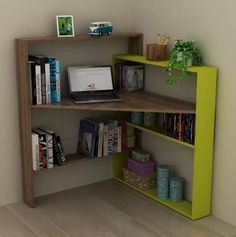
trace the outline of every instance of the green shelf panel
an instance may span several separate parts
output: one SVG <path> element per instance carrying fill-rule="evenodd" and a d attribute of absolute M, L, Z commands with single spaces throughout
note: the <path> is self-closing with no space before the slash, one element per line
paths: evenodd
<path fill-rule="evenodd" d="M 154 135 L 170 141 L 187 147 L 194 149 L 194 145 L 190 144 L 174 138 L 167 136 L 163 134 L 158 131 L 158 128 L 153 128 L 155 127 L 149 128 L 145 127 L 145 126 L 133 124 L 134 123 L 127 122 L 128 125 L 135 128 L 140 130 Z"/>
<path fill-rule="evenodd" d="M 124 55 L 115 55 L 114 54 L 113 59 L 116 59 L 128 61 L 140 63 L 144 64 L 149 65 L 166 68 L 168 64 L 169 61 L 155 61 L 147 60 L 145 56 L 137 55 L 126 54 Z M 197 73 L 204 72 L 207 70 L 215 70 L 215 67 L 207 66 L 192 66 L 187 68 L 189 72 Z"/>
<path fill-rule="evenodd" d="M 115 180 L 133 189 L 158 202 L 174 210 L 191 219 L 192 219 L 192 203 L 188 201 L 184 200 L 183 202 L 173 202 L 169 200 L 165 200 L 159 199 L 156 195 L 156 189 L 146 190 L 148 191 L 143 191 L 124 181 L 124 179 L 120 177 L 114 177 L 114 181 Z"/>

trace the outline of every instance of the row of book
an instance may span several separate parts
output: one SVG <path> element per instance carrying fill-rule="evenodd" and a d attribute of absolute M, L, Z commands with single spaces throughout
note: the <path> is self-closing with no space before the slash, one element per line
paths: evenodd
<path fill-rule="evenodd" d="M 53 57 L 36 56 L 30 55 L 28 56 L 29 68 L 29 75 L 31 94 L 31 100 L 33 105 L 42 104 L 59 103 L 61 100 L 60 77 L 60 65 L 59 60 Z"/>
<path fill-rule="evenodd" d="M 78 142 L 78 151 L 83 154 L 90 157 L 100 157 L 112 155 L 112 154 L 123 151 L 125 149 L 134 148 L 136 145 L 136 134 L 134 129 L 127 126 L 125 122 L 120 121 L 116 120 L 110 120 L 94 118 L 87 118 L 80 121 L 79 135 Z"/>
<path fill-rule="evenodd" d="M 144 65 L 140 64 L 126 63 L 119 63 L 115 64 L 115 89 L 121 92 L 127 92 L 143 90 L 144 88 Z"/>
<path fill-rule="evenodd" d="M 193 114 L 172 113 L 171 113 L 164 113 L 163 120 L 163 131 L 166 135 L 180 140 L 191 144 L 194 144 L 195 130 L 195 115 Z"/>
<path fill-rule="evenodd" d="M 50 169 L 54 167 L 55 166 L 59 166 L 63 165 L 67 162 L 66 161 L 60 136 L 57 136 L 55 132 L 46 129 L 38 128 L 32 130 L 32 157 L 33 169 L 34 171 L 38 171 L 44 169 Z"/>

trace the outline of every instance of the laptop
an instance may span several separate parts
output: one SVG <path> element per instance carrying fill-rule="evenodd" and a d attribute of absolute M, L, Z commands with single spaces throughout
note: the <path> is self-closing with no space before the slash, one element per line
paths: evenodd
<path fill-rule="evenodd" d="M 112 74 L 112 70 L 111 66 L 81 66 L 77 67 L 67 67 L 68 74 L 68 78 L 70 93 L 71 97 L 74 102 L 79 104 L 84 103 L 94 103 L 107 102 L 122 101 L 122 99 L 115 93 L 113 83 Z"/>

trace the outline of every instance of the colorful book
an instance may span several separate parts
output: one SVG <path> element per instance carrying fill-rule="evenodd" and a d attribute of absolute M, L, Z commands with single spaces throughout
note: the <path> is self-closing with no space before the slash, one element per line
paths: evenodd
<path fill-rule="evenodd" d="M 53 140 L 55 136 L 55 133 L 52 131 L 46 129 L 38 128 L 42 131 L 46 133 L 47 150 L 47 168 L 50 169 L 54 167 L 54 154 L 55 156 L 54 151 Z"/>
<path fill-rule="evenodd" d="M 60 65 L 58 60 L 53 57 L 49 57 L 50 71 L 50 80 L 51 98 L 51 103 L 59 103 L 61 100 L 61 98 L 60 93 L 61 95 L 60 88 Z"/>
<path fill-rule="evenodd" d="M 47 168 L 47 146 L 46 133 L 42 131 L 39 129 L 33 129 L 33 132 L 37 134 L 38 134 L 39 140 L 39 165 L 40 169 Z"/>

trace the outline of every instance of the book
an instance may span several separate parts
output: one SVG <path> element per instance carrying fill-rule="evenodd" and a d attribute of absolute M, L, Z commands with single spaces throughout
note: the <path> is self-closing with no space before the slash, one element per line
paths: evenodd
<path fill-rule="evenodd" d="M 56 136 L 54 137 L 54 141 L 56 148 L 56 152 L 57 158 L 60 162 L 60 165 L 64 165 L 66 164 L 66 160 L 63 147 L 62 142 L 60 136 Z"/>
<path fill-rule="evenodd" d="M 94 125 L 96 124 L 85 119 L 80 121 L 79 137 L 78 140 L 78 151 L 85 155 L 90 157 L 94 157 L 95 152 L 94 154 L 95 149 L 98 126 Z"/>
<path fill-rule="evenodd" d="M 108 156 L 108 125 L 104 125 L 104 129 L 103 140 L 103 156 Z"/>
<path fill-rule="evenodd" d="M 33 129 L 32 131 L 37 134 L 38 134 L 39 142 L 39 165 L 40 169 L 47 168 L 47 148 L 46 133 L 42 131 L 39 129 Z"/>
<path fill-rule="evenodd" d="M 140 90 L 143 90 L 144 86 L 144 66 L 142 65 L 128 65 L 130 66 L 125 66 L 127 67 L 126 72 L 126 89 L 128 92 Z"/>
<path fill-rule="evenodd" d="M 56 103 L 60 103 L 61 101 L 61 93 L 60 78 L 60 64 L 59 60 L 56 60 Z"/>
<path fill-rule="evenodd" d="M 117 152 L 121 152 L 122 150 L 122 127 L 120 126 L 119 125 L 117 129 L 118 131 L 118 139 L 117 148 Z"/>
<path fill-rule="evenodd" d="M 116 122 L 112 120 L 110 121 L 109 121 L 107 125 L 108 129 L 108 156 L 112 155 L 114 152 L 115 148 L 114 141 L 115 137 L 114 135 L 116 123 Z"/>
<path fill-rule="evenodd" d="M 60 93 L 61 95 L 60 88 L 60 66 L 59 62 L 56 58 L 52 57 L 49 57 L 50 71 L 50 80 L 51 98 L 51 103 L 59 103 L 61 100 L 61 98 Z"/>
<path fill-rule="evenodd" d="M 125 62 L 127 63 L 117 63 L 115 66 L 115 83 L 116 89 L 122 92 L 128 92 L 140 90 L 143 90 L 144 86 L 144 66 L 140 64 L 130 62 L 130 63 Z"/>
<path fill-rule="evenodd" d="M 40 170 L 39 161 L 39 138 L 38 134 L 37 134 L 33 132 L 32 133 L 32 163 L 33 167 L 32 167 L 34 171 L 38 171 Z"/>
<path fill-rule="evenodd" d="M 45 60 L 45 80 L 46 86 L 45 84 L 46 88 L 46 103 L 49 104 L 51 103 L 51 92 L 50 77 L 50 67 L 49 60 L 47 57 Z"/>
<path fill-rule="evenodd" d="M 29 65 L 30 69 L 29 74 L 30 85 L 31 95 L 31 103 L 34 105 L 38 104 L 42 104 L 41 84 L 41 68 L 38 64 L 31 60 L 29 60 Z"/>
<path fill-rule="evenodd" d="M 55 136 L 55 133 L 53 131 L 41 128 L 38 129 L 46 133 L 47 150 L 47 168 L 50 169 L 54 167 L 54 158 L 55 154 L 54 149 L 53 140 Z"/>
<path fill-rule="evenodd" d="M 91 122 L 96 124 L 94 125 L 98 127 L 97 130 L 95 150 L 94 156 L 98 157 L 102 157 L 103 145 L 103 139 L 104 135 L 103 137 L 104 129 L 104 122 L 100 119 L 96 118 L 92 118 L 90 117 L 86 119 Z"/>

